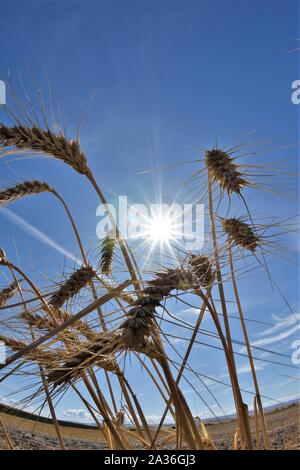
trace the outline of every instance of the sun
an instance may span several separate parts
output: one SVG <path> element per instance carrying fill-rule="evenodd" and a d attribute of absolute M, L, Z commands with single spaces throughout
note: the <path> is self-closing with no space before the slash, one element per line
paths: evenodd
<path fill-rule="evenodd" d="M 167 215 L 158 215 L 152 217 L 149 222 L 149 227 L 148 229 L 149 233 L 148 235 L 151 242 L 156 243 L 165 244 L 169 244 L 175 237 L 174 224 L 171 218 Z"/>

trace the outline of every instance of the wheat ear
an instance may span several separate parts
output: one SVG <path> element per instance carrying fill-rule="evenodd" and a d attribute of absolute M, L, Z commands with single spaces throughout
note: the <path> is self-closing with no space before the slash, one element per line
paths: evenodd
<path fill-rule="evenodd" d="M 30 352 L 26 355 L 28 359 L 41 364 L 54 364 L 61 356 L 59 351 L 55 349 L 55 352 L 45 351 L 37 347 L 34 351 Z M 19 351 L 25 348 L 27 345 L 26 343 L 18 339 L 2 335 L 0 335 L 0 340 L 9 348 L 14 351 Z"/>
<path fill-rule="evenodd" d="M 212 285 L 214 278 L 214 274 L 212 268 L 212 262 L 207 256 L 203 255 L 198 256 L 196 255 L 191 255 L 188 261 L 191 270 L 199 282 L 202 287 L 206 288 Z"/>
<path fill-rule="evenodd" d="M 0 308 L 4 306 L 8 300 L 12 298 L 17 292 L 17 284 L 14 280 L 14 282 L 10 284 L 7 288 L 2 289 L 0 292 Z"/>
<path fill-rule="evenodd" d="M 89 176 L 90 172 L 85 155 L 81 150 L 77 140 L 68 140 L 61 134 L 57 135 L 49 130 L 44 130 L 37 127 L 20 126 L 8 127 L 0 123 L 0 147 L 4 148 L 15 147 L 23 151 L 31 151 L 46 154 L 63 161 L 72 167 L 78 172 Z"/>
<path fill-rule="evenodd" d="M 102 273 L 108 275 L 111 271 L 111 267 L 113 256 L 114 251 L 116 243 L 116 239 L 108 236 L 102 241 L 101 257 L 100 264 Z"/>
<path fill-rule="evenodd" d="M 206 151 L 205 156 L 205 163 L 208 171 L 213 181 L 218 182 L 221 188 L 229 194 L 234 193 L 240 193 L 243 188 L 252 185 L 245 178 L 244 180 L 243 174 L 240 170 L 240 168 L 235 162 L 233 158 L 227 153 L 222 150 L 218 149 L 214 149 Z"/>
<path fill-rule="evenodd" d="M 72 274 L 68 280 L 61 285 L 59 290 L 50 298 L 50 305 L 55 309 L 61 308 L 63 304 L 74 296 L 84 287 L 90 282 L 96 274 L 94 270 L 89 266 L 84 266 L 72 273 Z"/>
<path fill-rule="evenodd" d="M 192 274 L 180 268 L 176 269 L 169 269 L 164 272 L 157 274 L 156 278 L 148 282 L 149 286 L 143 290 L 139 299 L 134 303 L 132 308 L 128 311 L 128 318 L 122 323 L 120 327 L 123 331 L 123 342 L 130 348 L 135 349 L 145 347 L 147 338 L 151 333 L 151 329 L 154 325 L 153 321 L 156 309 L 164 299 L 168 297 L 172 290 L 185 290 L 190 288 L 193 284 L 193 278 Z"/>
<path fill-rule="evenodd" d="M 222 226 L 224 231 L 227 235 L 230 242 L 231 243 L 253 252 L 255 251 L 260 242 L 259 238 L 255 233 L 252 227 L 241 220 L 237 218 L 232 218 L 230 219 L 222 219 Z"/>
<path fill-rule="evenodd" d="M 0 205 L 3 204 L 9 203 L 27 196 L 38 194 L 45 192 L 51 192 L 51 187 L 47 183 L 35 180 L 31 181 L 28 181 L 0 191 Z"/>

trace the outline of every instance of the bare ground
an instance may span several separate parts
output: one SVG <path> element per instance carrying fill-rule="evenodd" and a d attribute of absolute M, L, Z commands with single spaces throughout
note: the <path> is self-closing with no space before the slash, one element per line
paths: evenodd
<path fill-rule="evenodd" d="M 23 449 L 34 450 L 50 450 L 59 448 L 54 428 L 51 424 L 37 423 L 30 420 L 3 413 L 0 413 L 3 422 L 15 450 Z M 271 448 L 281 450 L 300 450 L 300 419 L 300 403 L 274 410 L 266 415 Z M 91 429 L 81 429 L 74 427 L 61 426 L 66 448 L 68 449 L 89 450 L 87 449 L 96 450 L 106 449 L 107 447 L 99 431 Z M 233 437 L 236 431 L 236 420 L 229 420 L 219 423 L 207 424 L 207 430 L 214 443 L 218 449 L 232 449 L 233 443 Z M 7 449 L 8 445 L 5 439 L 4 434 L 0 425 L 0 449 Z M 162 430 L 161 438 L 171 431 L 166 428 Z M 254 421 L 251 417 L 251 425 L 254 437 Z M 172 441 L 167 448 L 176 448 Z"/>

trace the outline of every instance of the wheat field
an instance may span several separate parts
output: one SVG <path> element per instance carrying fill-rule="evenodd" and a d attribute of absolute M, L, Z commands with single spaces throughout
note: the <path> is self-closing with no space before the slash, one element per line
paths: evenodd
<path fill-rule="evenodd" d="M 15 156 L 57 159 L 81 176 L 83 186 L 87 182 L 107 209 L 116 238 L 107 237 L 101 241 L 95 255 L 91 256 L 80 235 L 81 229 L 61 191 L 49 185 L 47 181 L 29 180 L 0 189 L 0 204 L 7 206 L 26 198 L 28 204 L 43 193 L 64 210 L 66 228 L 76 240 L 82 264 L 64 275 L 48 290 L 41 288 L 27 273 L 26 269 L 13 262 L 3 245 L 0 252 L 0 266 L 10 280 L 0 293 L 1 326 L 0 339 L 6 346 L 9 353 L 6 363 L 1 365 L 1 381 L 12 375 L 30 377 L 31 387 L 21 405 L 29 404 L 39 410 L 48 409 L 60 449 L 65 449 L 65 440 L 68 435 L 57 419 L 56 407 L 60 397 L 69 391 L 75 394 L 93 420 L 96 430 L 84 433 L 87 439 L 90 433 L 110 449 L 165 449 L 171 442 L 177 449 L 216 450 L 216 431 L 194 414 L 182 388 L 186 371 L 193 371 L 189 359 L 201 333 L 204 314 L 208 314 L 212 320 L 221 348 L 237 419 L 224 430 L 224 436 L 230 433 L 233 449 L 270 449 L 270 436 L 252 348 L 238 280 L 249 270 L 249 263 L 262 270 L 281 299 L 290 307 L 288 301 L 273 278 L 265 258 L 268 251 L 273 249 L 272 235 L 295 231 L 289 221 L 257 221 L 246 198 L 251 191 L 269 191 L 266 174 L 271 171 L 256 163 L 241 161 L 241 146 L 220 148 L 216 145 L 199 155 L 191 179 L 201 193 L 207 212 L 210 242 L 202 253 L 179 250 L 171 261 L 167 257 L 148 272 L 144 272 L 138 257 L 117 226 L 101 187 L 77 138 L 69 140 L 62 130 L 53 130 L 47 119 L 47 110 L 43 106 L 33 112 L 25 98 L 13 96 L 17 109 L 8 113 L 12 125 L 0 124 L 0 156 L 8 160 Z M 172 308 L 172 301 L 184 302 L 188 295 L 198 307 L 198 315 L 192 327 L 175 320 L 178 337 L 182 336 L 182 328 L 186 328 L 189 334 L 185 354 L 179 357 L 166 351 L 166 344 L 170 343 L 166 331 L 167 321 L 174 321 L 171 315 L 162 316 L 161 309 Z M 150 378 L 153 389 L 163 400 L 164 406 L 158 426 L 151 426 L 144 413 L 143 398 L 138 396 L 127 377 L 125 362 Z M 235 313 L 243 334 L 244 356 L 249 362 L 254 391 L 250 402 L 246 402 L 236 364 L 235 340 L 232 334 L 231 296 L 233 292 Z M 176 425 L 166 431 L 165 420 L 170 415 Z M 240 214 L 231 213 L 231 200 L 238 204 Z M 14 448 L 7 431 L 6 440 L 9 447 Z M 253 405 L 254 415 L 250 420 L 249 409 Z M 4 419 L 2 425 L 4 430 L 10 420 Z M 221 312 L 216 305 L 216 298 L 220 300 Z"/>

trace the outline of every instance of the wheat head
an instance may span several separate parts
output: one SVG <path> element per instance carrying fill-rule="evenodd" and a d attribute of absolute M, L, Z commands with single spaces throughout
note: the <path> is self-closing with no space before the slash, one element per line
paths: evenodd
<path fill-rule="evenodd" d="M 222 226 L 224 231 L 227 235 L 230 242 L 235 244 L 247 250 L 254 252 L 259 244 L 260 243 L 260 239 L 255 233 L 252 227 L 244 222 L 237 218 L 233 218 L 229 219 L 222 219 Z"/>
<path fill-rule="evenodd" d="M 25 151 L 37 152 L 52 156 L 55 158 L 63 161 L 80 173 L 86 175 L 90 175 L 90 170 L 88 166 L 86 157 L 80 148 L 78 141 L 74 140 L 69 141 L 61 134 L 57 135 L 47 129 L 47 131 L 37 127 L 20 126 L 8 127 L 3 124 L 0 124 L 0 147 L 5 148 L 14 147 L 20 150 Z"/>

